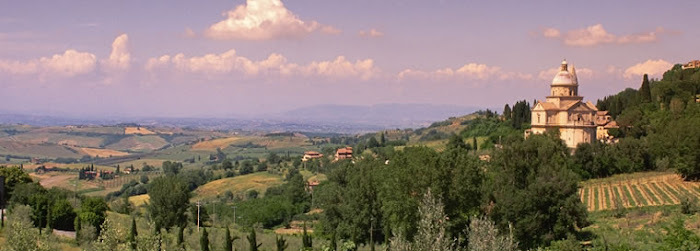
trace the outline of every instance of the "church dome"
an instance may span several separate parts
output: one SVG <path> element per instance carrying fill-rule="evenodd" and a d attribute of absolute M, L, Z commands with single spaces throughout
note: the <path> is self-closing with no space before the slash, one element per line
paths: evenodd
<path fill-rule="evenodd" d="M 577 83 L 578 82 L 574 73 L 568 71 L 568 65 L 566 61 L 563 61 L 559 72 L 557 73 L 552 81 L 552 85 L 576 85 Z"/>

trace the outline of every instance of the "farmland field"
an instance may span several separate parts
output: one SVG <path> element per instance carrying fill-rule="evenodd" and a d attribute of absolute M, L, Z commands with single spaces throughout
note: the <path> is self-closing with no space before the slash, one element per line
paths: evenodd
<path fill-rule="evenodd" d="M 631 208 L 651 206 L 674 205 L 679 204 L 683 196 L 700 197 L 700 183 L 684 181 L 680 176 L 674 173 L 662 172 L 649 172 L 647 173 L 639 173 L 619 175 L 607 178 L 590 180 L 583 182 L 582 187 L 579 192 L 582 201 L 589 211 L 594 211 L 616 209 L 616 200 L 622 206 L 626 208 Z"/>
<path fill-rule="evenodd" d="M 279 185 L 283 183 L 282 176 L 265 172 L 257 172 L 259 173 L 250 174 L 228 178 L 221 179 L 210 182 L 198 188 L 193 192 L 194 196 L 191 201 L 201 200 L 205 200 L 214 198 L 218 195 L 223 195 L 226 191 L 230 191 L 235 195 L 245 196 L 245 192 L 252 190 L 257 190 L 261 196 L 263 195 L 266 189 L 270 187 Z"/>
<path fill-rule="evenodd" d="M 82 148 L 80 149 L 88 155 L 89 155 L 93 157 L 104 157 L 121 156 L 125 156 L 130 154 L 128 153 L 109 149 L 89 148 Z"/>

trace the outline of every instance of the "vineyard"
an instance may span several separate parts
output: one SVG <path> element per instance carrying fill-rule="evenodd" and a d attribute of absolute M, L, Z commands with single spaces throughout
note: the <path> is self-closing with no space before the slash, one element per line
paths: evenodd
<path fill-rule="evenodd" d="M 671 205 L 680 204 L 681 199 L 685 196 L 696 197 L 700 197 L 700 183 L 684 181 L 677 174 L 652 172 L 653 173 L 640 173 L 614 176 L 609 178 L 590 180 L 583 183 L 579 193 L 582 201 L 589 211 L 609 210 L 620 207 L 629 208 L 650 206 Z"/>

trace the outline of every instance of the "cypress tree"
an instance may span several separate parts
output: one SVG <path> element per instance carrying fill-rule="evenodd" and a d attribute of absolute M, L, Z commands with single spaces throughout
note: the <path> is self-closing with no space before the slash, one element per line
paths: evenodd
<path fill-rule="evenodd" d="M 184 241 L 184 227 L 179 227 L 178 231 L 177 240 L 176 239 L 177 245 L 182 245 L 182 244 Z"/>
<path fill-rule="evenodd" d="M 75 237 L 76 241 L 79 241 L 80 237 L 81 227 L 81 221 L 79 217 L 76 217 L 75 220 L 75 229 L 76 233 Z"/>
<path fill-rule="evenodd" d="M 259 247 L 263 244 L 258 244 L 256 238 L 256 234 L 255 229 L 251 229 L 251 233 L 247 236 L 247 239 L 249 243 L 249 250 L 252 251 L 258 251 Z"/>
<path fill-rule="evenodd" d="M 231 237 L 230 230 L 227 225 L 226 229 L 225 238 L 225 246 L 224 250 L 227 251 L 233 251 L 233 247 L 232 242 L 233 242 Z"/>
<path fill-rule="evenodd" d="M 129 244 L 132 250 L 136 250 L 137 246 L 136 239 L 137 234 L 138 236 L 137 229 L 135 219 L 136 218 L 132 218 L 132 221 L 131 228 L 127 237 L 127 241 Z"/>
<path fill-rule="evenodd" d="M 639 90 L 639 93 L 641 97 L 641 101 L 644 103 L 652 102 L 651 97 L 650 84 L 648 79 L 648 75 L 646 74 L 644 74 L 642 84 Z"/>
<path fill-rule="evenodd" d="M 311 250 L 312 248 L 312 239 L 310 235 L 308 235 L 306 225 L 306 224 L 304 221 L 303 228 L 303 234 L 302 239 L 303 249 L 306 250 Z"/>
<path fill-rule="evenodd" d="M 209 244 L 208 233 L 206 230 L 206 228 L 203 228 L 203 231 L 200 240 L 200 250 L 205 251 L 209 251 Z"/>
<path fill-rule="evenodd" d="M 477 139 L 478 138 L 474 137 L 473 136 L 472 147 L 475 151 L 478 150 L 478 144 Z"/>
<path fill-rule="evenodd" d="M 511 119 L 512 111 L 509 105 L 510 104 L 505 104 L 505 106 L 503 112 L 504 120 L 508 120 Z"/>
<path fill-rule="evenodd" d="M 283 251 L 287 249 L 288 245 L 285 239 L 281 236 L 277 236 L 276 241 L 276 243 L 277 251 Z"/>

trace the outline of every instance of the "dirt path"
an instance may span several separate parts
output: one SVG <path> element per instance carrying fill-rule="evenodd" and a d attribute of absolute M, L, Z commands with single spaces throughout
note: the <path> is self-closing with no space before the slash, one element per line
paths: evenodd
<path fill-rule="evenodd" d="M 54 229 L 53 232 L 54 235 L 75 239 L 76 236 L 76 232 L 74 231 L 68 231 L 58 230 Z"/>
<path fill-rule="evenodd" d="M 606 192 L 609 188 L 609 186 L 605 185 L 601 185 L 599 191 L 599 205 L 600 205 L 599 209 L 602 210 L 608 209 L 608 205 L 606 204 L 605 195 L 605 190 Z"/>
<path fill-rule="evenodd" d="M 62 184 L 67 184 L 69 179 L 77 177 L 75 176 L 77 175 L 54 175 L 50 176 L 45 176 L 41 179 L 39 183 L 44 187 L 48 189 Z"/>
<path fill-rule="evenodd" d="M 588 193 L 587 195 L 588 197 L 586 201 L 587 203 L 587 208 L 590 212 L 591 211 L 595 210 L 595 206 L 593 194 L 594 189 L 593 187 L 589 187 L 588 189 L 587 187 Z"/>

